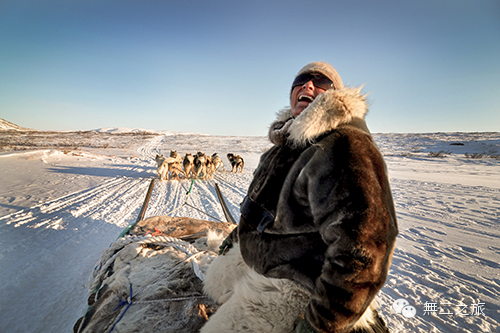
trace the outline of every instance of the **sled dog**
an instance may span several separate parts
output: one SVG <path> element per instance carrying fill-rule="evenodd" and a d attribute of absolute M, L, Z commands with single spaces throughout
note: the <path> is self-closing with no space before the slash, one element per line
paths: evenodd
<path fill-rule="evenodd" d="M 211 156 L 206 156 L 206 162 L 207 176 L 209 179 L 213 178 L 213 174 L 215 171 L 215 165 L 213 162 L 213 157 Z"/>
<path fill-rule="evenodd" d="M 206 179 L 207 176 L 206 163 L 207 162 L 206 155 L 201 152 L 198 152 L 194 158 L 194 162 L 195 176 L 197 179 Z M 200 175 L 204 175 L 202 176 L 204 177 L 200 178 Z"/>
<path fill-rule="evenodd" d="M 232 168 L 231 172 L 237 173 L 238 172 L 242 172 L 243 170 L 244 165 L 244 161 L 242 157 L 241 156 L 236 154 L 228 153 L 227 156 L 228 159 L 231 164 Z"/>
<path fill-rule="evenodd" d="M 183 163 L 184 171 L 186 178 L 187 178 L 191 179 L 195 177 L 194 166 L 194 158 L 191 153 L 186 153 L 185 158 L 184 156 Z"/>
<path fill-rule="evenodd" d="M 168 179 L 168 165 L 165 160 L 165 158 L 163 155 L 159 155 L 157 154 L 155 159 L 157 163 L 157 168 L 158 176 L 160 180 L 164 180 Z"/>
<path fill-rule="evenodd" d="M 221 167 L 223 171 L 225 171 L 223 162 L 221 158 L 219 157 L 217 153 L 214 153 L 212 156 L 213 160 L 214 168 L 215 166 L 215 171 L 218 171 Z"/>
<path fill-rule="evenodd" d="M 166 160 L 168 164 L 168 170 L 170 171 L 171 175 L 171 180 L 172 178 L 180 181 L 179 174 L 184 173 L 184 172 L 181 165 L 182 165 L 182 158 L 178 153 L 177 155 L 177 151 L 171 151 L 170 154 L 170 158 L 166 159 Z"/>

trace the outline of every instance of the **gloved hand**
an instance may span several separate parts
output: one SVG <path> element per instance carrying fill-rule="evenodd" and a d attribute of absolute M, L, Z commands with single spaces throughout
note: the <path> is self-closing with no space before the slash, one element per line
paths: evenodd
<path fill-rule="evenodd" d="M 230 237 L 227 237 L 223 242 L 219 248 L 218 256 L 223 255 L 233 246 L 233 242 L 231 241 Z"/>
<path fill-rule="evenodd" d="M 298 324 L 295 329 L 295 333 L 316 333 L 316 332 L 309 324 L 305 319 L 302 319 Z"/>

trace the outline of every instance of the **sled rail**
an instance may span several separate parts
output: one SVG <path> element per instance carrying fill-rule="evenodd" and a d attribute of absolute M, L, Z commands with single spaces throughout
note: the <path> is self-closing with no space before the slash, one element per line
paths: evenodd
<path fill-rule="evenodd" d="M 237 223 L 231 214 L 227 206 L 221 191 L 217 183 L 215 183 L 215 187 L 217 195 L 221 205 L 222 209 L 228 223 L 229 222 L 234 224 L 238 224 Z"/>
<path fill-rule="evenodd" d="M 155 180 L 156 179 L 152 178 L 144 201 L 139 214 L 135 223 L 132 224 L 125 228 L 118 237 L 119 238 L 123 237 L 128 234 L 131 229 L 138 223 L 143 220 L 149 201 L 154 187 Z"/>

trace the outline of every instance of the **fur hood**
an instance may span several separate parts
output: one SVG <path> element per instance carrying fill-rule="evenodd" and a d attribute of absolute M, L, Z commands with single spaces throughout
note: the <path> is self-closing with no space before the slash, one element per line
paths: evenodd
<path fill-rule="evenodd" d="M 314 142 L 316 138 L 323 134 L 338 128 L 339 126 L 358 122 L 357 120 L 364 120 L 364 118 L 368 110 L 366 99 L 367 95 L 362 95 L 361 92 L 362 87 L 356 88 L 345 87 L 338 90 L 331 89 L 316 97 L 314 101 L 296 118 L 293 118 L 290 107 L 280 110 L 277 114 L 277 119 L 271 124 L 268 135 L 271 142 L 277 145 L 282 144 L 286 139 L 290 140 L 293 145 L 299 147 L 305 146 L 306 144 Z M 369 132 L 363 121 L 358 124 L 364 131 Z"/>

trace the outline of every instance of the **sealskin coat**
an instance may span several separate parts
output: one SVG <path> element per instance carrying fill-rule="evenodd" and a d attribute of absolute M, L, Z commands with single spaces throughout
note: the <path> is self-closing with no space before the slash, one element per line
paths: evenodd
<path fill-rule="evenodd" d="M 385 163 L 366 126 L 364 119 L 367 109 L 366 97 L 361 94 L 361 88 L 345 88 L 338 90 L 331 89 L 320 95 L 294 120 L 289 109 L 280 111 L 269 132 L 269 138 L 275 145 L 262 156 L 247 194 L 241 206 L 241 217 L 239 226 L 231 236 L 234 242 L 239 242 L 243 259 L 254 270 L 267 277 L 291 279 L 308 289 L 313 295 L 304 316 L 310 326 L 319 332 L 348 332 L 368 307 L 386 280 L 391 261 L 398 229 Z"/>

